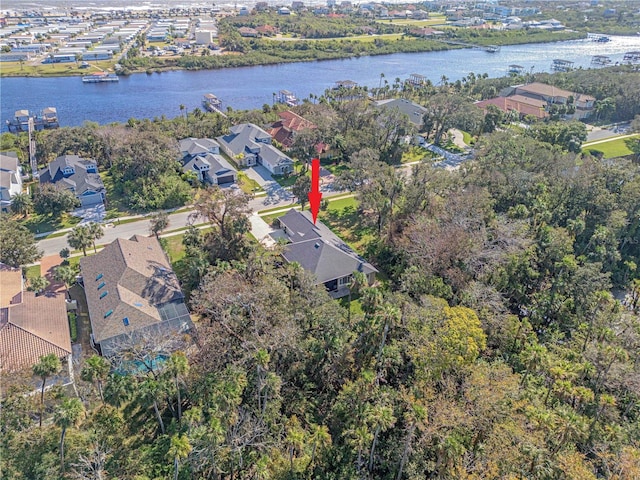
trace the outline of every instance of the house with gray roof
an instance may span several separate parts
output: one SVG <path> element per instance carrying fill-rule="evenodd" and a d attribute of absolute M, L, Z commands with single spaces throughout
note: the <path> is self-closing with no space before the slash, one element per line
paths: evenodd
<path fill-rule="evenodd" d="M 219 185 L 237 182 L 237 172 L 233 166 L 223 157 L 219 153 L 219 144 L 214 140 L 206 138 L 199 139 L 195 138 L 187 138 L 179 141 L 179 146 L 183 171 L 188 172 L 194 172 L 201 182 L 215 185 Z"/>
<path fill-rule="evenodd" d="M 380 108 L 391 109 L 395 109 L 408 116 L 411 123 L 420 129 L 423 125 L 423 118 L 428 109 L 412 101 L 404 99 L 387 99 L 383 100 L 375 101 L 375 105 Z"/>
<path fill-rule="evenodd" d="M 291 210 L 278 219 L 289 243 L 284 246 L 283 258 L 289 263 L 296 262 L 307 271 L 315 275 L 318 284 L 323 284 L 333 298 L 339 298 L 345 296 L 349 293 L 349 287 L 354 271 L 362 272 L 370 285 L 375 281 L 375 276 L 378 270 L 355 252 L 319 220 L 314 225 L 310 211 Z"/>
<path fill-rule="evenodd" d="M 22 183 L 20 163 L 16 152 L 0 152 L 0 212 L 8 212 L 12 201 L 12 197 L 22 192 Z"/>
<path fill-rule="evenodd" d="M 293 172 L 293 161 L 288 156 L 272 145 L 272 139 L 271 135 L 261 128 L 253 124 L 247 123 L 231 127 L 229 134 L 216 138 L 222 150 L 231 158 L 235 159 L 240 165 L 249 167 L 258 164 L 263 165 L 267 170 L 273 174 L 281 175 Z"/>
<path fill-rule="evenodd" d="M 40 171 L 39 178 L 41 184 L 50 183 L 65 189 L 71 190 L 80 201 L 82 206 L 93 206 L 104 202 L 106 193 L 104 184 L 98 173 L 97 163 L 91 159 L 86 159 L 82 158 L 77 155 L 65 155 L 59 157 L 54 160 L 44 169 Z"/>
<path fill-rule="evenodd" d="M 158 338 L 158 345 L 162 343 L 159 339 L 180 338 L 180 334 L 187 334 L 194 329 L 178 280 L 156 238 L 136 235 L 129 239 L 117 239 L 95 255 L 83 257 L 79 263 L 86 295 L 92 331 L 92 341 L 105 357 L 116 356 L 124 344 L 132 339 L 146 337 Z"/>

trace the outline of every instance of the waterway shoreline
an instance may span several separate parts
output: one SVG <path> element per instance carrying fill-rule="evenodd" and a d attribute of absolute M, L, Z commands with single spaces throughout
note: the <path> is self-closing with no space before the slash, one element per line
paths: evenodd
<path fill-rule="evenodd" d="M 251 53 L 244 55 L 216 55 L 211 57 L 221 59 L 223 65 L 198 66 L 192 67 L 179 65 L 192 61 L 197 65 L 202 58 L 195 56 L 165 57 L 155 61 L 150 65 L 142 65 L 137 67 L 127 66 L 117 74 L 124 76 L 139 73 L 157 73 L 181 70 L 188 71 L 215 70 L 230 68 L 277 65 L 306 62 L 318 62 L 404 53 L 422 53 L 464 49 L 472 48 L 440 42 L 435 40 L 408 37 L 404 41 L 397 44 L 386 45 L 378 51 L 356 52 L 341 51 L 337 52 L 316 52 L 317 55 L 326 55 L 326 58 L 293 58 L 279 57 L 265 58 L 264 54 L 258 61 Z M 512 37 L 504 36 L 489 39 L 491 44 L 499 47 L 507 46 L 562 42 L 588 38 L 586 33 L 574 31 L 552 32 L 556 34 L 562 34 L 563 38 L 552 37 L 544 38 Z M 22 70 L 15 73 L 3 71 L 0 64 L 0 78 L 43 78 L 70 77 L 86 75 L 86 70 L 82 70 L 77 66 L 67 71 L 55 70 L 48 73 L 46 67 L 40 65 L 36 67 L 43 70 L 26 73 Z M 477 46 L 481 48 L 490 44 L 487 40 L 479 37 Z M 60 64 L 59 68 L 70 68 L 65 64 Z M 103 69 L 113 70 L 113 66 L 107 68 Z M 330 40 L 340 41 L 340 38 Z M 167 62 L 177 62 L 168 65 Z"/>

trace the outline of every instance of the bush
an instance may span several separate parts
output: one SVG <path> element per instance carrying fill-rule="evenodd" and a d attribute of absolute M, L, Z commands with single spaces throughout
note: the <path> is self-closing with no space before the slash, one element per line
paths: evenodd
<path fill-rule="evenodd" d="M 68 313 L 68 318 L 70 330 L 70 335 L 72 343 L 77 341 L 77 317 L 75 313 L 71 312 Z"/>

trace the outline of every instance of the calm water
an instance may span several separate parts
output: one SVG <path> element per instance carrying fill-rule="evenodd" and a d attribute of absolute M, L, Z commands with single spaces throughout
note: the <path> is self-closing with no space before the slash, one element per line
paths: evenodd
<path fill-rule="evenodd" d="M 439 52 L 397 54 L 350 59 L 202 71 L 177 71 L 147 75 L 143 73 L 122 77 L 118 83 L 82 84 L 80 77 L 40 78 L 0 78 L 1 121 L 5 131 L 7 119 L 12 118 L 16 110 L 26 108 L 35 113 L 49 106 L 56 106 L 61 126 L 79 125 L 88 120 L 100 123 L 123 122 L 131 118 L 175 117 L 181 114 L 179 106 L 184 104 L 189 111 L 201 106 L 202 96 L 207 93 L 214 93 L 228 106 L 238 109 L 253 109 L 272 102 L 273 93 L 281 89 L 291 90 L 301 99 L 313 94 L 320 94 L 339 80 L 349 79 L 370 87 L 378 87 L 381 72 L 391 84 L 395 78 L 405 79 L 412 73 L 420 73 L 436 83 L 444 76 L 453 81 L 463 78 L 471 72 L 478 74 L 486 73 L 491 77 L 505 76 L 509 64 L 522 65 L 528 71 L 550 71 L 551 61 L 557 58 L 573 61 L 576 67 L 588 68 L 594 54 L 608 55 L 614 62 L 621 62 L 625 51 L 640 50 L 640 36 L 626 37 L 611 37 L 612 42 L 598 43 L 586 40 L 501 47 L 500 51 L 492 54 L 479 50 L 454 50 Z"/>

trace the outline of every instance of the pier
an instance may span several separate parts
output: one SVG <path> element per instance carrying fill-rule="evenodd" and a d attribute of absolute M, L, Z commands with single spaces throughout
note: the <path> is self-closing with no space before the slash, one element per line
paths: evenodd
<path fill-rule="evenodd" d="M 604 55 L 594 55 L 591 62 L 591 66 L 596 67 L 602 67 L 608 65 L 612 63 L 612 61 L 608 56 Z"/>
<path fill-rule="evenodd" d="M 292 107 L 299 105 L 299 102 L 293 92 L 286 90 L 280 90 L 276 96 L 276 102 Z"/>
<path fill-rule="evenodd" d="M 222 111 L 222 102 L 215 94 L 209 93 L 204 95 L 202 102 L 203 108 L 209 112 L 214 112 L 219 114 L 226 118 L 226 115 Z"/>
<path fill-rule="evenodd" d="M 420 74 L 414 73 L 409 76 L 409 77 L 406 81 L 407 84 L 415 86 L 420 86 L 425 85 L 427 81 L 427 77 L 424 76 Z"/>
<path fill-rule="evenodd" d="M 519 75 L 523 73 L 525 67 L 520 65 L 514 64 L 512 64 L 508 66 L 508 73 L 511 75 Z"/>
<path fill-rule="evenodd" d="M 624 54 L 623 61 L 625 62 L 632 63 L 636 63 L 640 62 L 640 51 L 631 51 L 633 52 L 628 52 Z"/>

